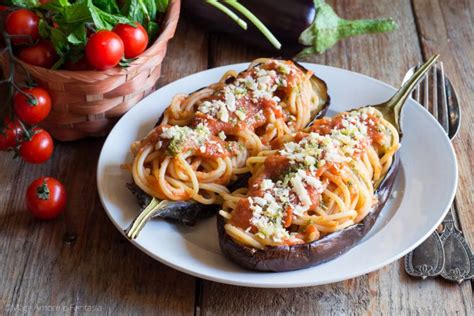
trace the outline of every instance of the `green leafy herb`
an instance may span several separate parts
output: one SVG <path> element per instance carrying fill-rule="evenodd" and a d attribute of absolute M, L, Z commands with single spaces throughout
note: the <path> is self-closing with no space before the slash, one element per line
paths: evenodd
<path fill-rule="evenodd" d="M 49 25 L 42 19 L 39 21 L 38 30 L 39 28 L 39 33 L 42 38 L 49 38 L 51 33 Z"/>
<path fill-rule="evenodd" d="M 94 5 L 95 3 L 96 7 L 104 11 L 105 12 L 112 14 L 119 14 L 120 12 L 120 10 L 118 6 L 116 1 L 104 0 L 94 0 Z"/>
<path fill-rule="evenodd" d="M 60 67 L 66 60 L 77 61 L 83 56 L 86 43 L 87 45 L 88 32 L 95 32 L 102 29 L 111 30 L 118 24 L 127 24 L 135 26 L 135 22 L 140 23 L 148 33 L 150 40 L 155 39 L 159 31 L 159 26 L 156 20 L 157 16 L 167 10 L 169 0 L 126 0 L 122 1 L 100 0 L 53 0 L 41 5 L 39 0 L 10 0 L 9 4 L 36 10 L 40 15 L 39 30 L 40 36 L 51 41 L 60 58 L 58 62 L 54 65 L 53 69 Z M 124 61 L 122 66 L 126 66 L 130 61 Z"/>
<path fill-rule="evenodd" d="M 158 12 L 162 13 L 166 12 L 167 9 L 169 4 L 169 0 L 154 0 L 156 1 L 151 0 L 151 2 L 155 2 L 156 3 L 156 7 Z"/>
<path fill-rule="evenodd" d="M 48 10 L 54 13 L 57 13 L 62 11 L 64 7 L 68 6 L 71 4 L 67 1 L 69 0 L 52 0 L 47 3 L 42 5 L 41 8 L 44 9 Z"/>
<path fill-rule="evenodd" d="M 128 16 L 131 20 L 136 21 L 143 25 L 147 32 L 150 38 L 155 38 L 158 33 L 159 29 L 159 25 L 155 22 L 157 13 L 161 13 L 165 11 L 160 11 L 164 5 L 163 3 L 166 2 L 166 8 L 168 1 L 152 0 L 126 0 L 123 6 L 121 11 L 123 15 Z"/>
<path fill-rule="evenodd" d="M 12 0 L 11 3 L 14 6 L 16 6 L 31 9 L 38 7 L 40 5 L 39 0 Z"/>
<path fill-rule="evenodd" d="M 68 42 L 74 45 L 80 45 L 86 43 L 87 39 L 87 33 L 85 25 L 81 24 L 79 24 L 67 37 Z"/>

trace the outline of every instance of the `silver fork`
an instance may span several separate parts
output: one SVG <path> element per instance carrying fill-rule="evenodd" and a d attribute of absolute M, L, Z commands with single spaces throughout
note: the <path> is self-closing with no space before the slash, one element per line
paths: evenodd
<path fill-rule="evenodd" d="M 432 277 L 440 275 L 447 280 L 459 282 L 472 278 L 474 274 L 474 257 L 459 227 L 459 223 L 455 215 L 458 212 L 455 199 L 442 223 L 420 246 L 408 254 L 405 258 L 405 270 L 409 275 L 423 278 Z M 460 126 L 460 110 L 455 92 L 449 79 L 445 77 L 443 65 L 441 62 L 435 65 L 411 96 L 426 108 L 437 119 L 451 139 L 455 138 Z M 404 81 L 411 76 L 418 66 L 409 70 L 406 75 Z"/>

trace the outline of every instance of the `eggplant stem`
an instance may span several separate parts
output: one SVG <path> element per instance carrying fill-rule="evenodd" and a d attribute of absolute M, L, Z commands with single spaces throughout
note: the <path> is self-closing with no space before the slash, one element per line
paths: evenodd
<path fill-rule="evenodd" d="M 247 30 L 247 23 L 243 20 L 237 15 L 229 9 L 222 4 L 216 0 L 206 0 L 207 3 L 213 6 L 228 16 L 238 24 L 242 29 Z"/>
<path fill-rule="evenodd" d="M 372 19 L 354 20 L 350 20 L 340 19 L 339 24 L 338 30 L 341 39 L 347 37 L 364 34 L 371 33 L 380 33 L 393 31 L 397 28 L 397 24 L 391 19 Z"/>
<path fill-rule="evenodd" d="M 386 119 L 396 127 L 401 137 L 402 134 L 400 118 L 401 112 L 403 107 L 411 93 L 427 72 L 435 63 L 438 60 L 439 56 L 438 54 L 434 55 L 417 70 L 387 102 L 377 105 L 372 106 L 381 111 L 385 119 Z"/>
<path fill-rule="evenodd" d="M 157 212 L 167 205 L 166 201 L 160 201 L 155 198 L 154 197 L 147 206 L 132 222 L 127 229 L 124 230 L 126 237 L 132 240 L 137 239 L 138 235 L 148 221 L 153 217 L 154 217 Z"/>
<path fill-rule="evenodd" d="M 280 49 L 281 48 L 281 44 L 278 40 L 264 24 L 250 11 L 236 0 L 224 0 L 224 2 L 231 6 L 243 15 L 253 23 L 257 28 L 267 39 L 276 49 Z"/>

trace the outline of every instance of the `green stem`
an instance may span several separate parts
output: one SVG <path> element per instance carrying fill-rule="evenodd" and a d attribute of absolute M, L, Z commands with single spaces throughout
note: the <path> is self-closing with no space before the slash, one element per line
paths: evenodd
<path fill-rule="evenodd" d="M 6 78 L 1 82 L 9 84 L 9 89 L 5 104 L 5 107 L 9 105 L 12 99 L 15 92 L 16 91 L 20 93 L 26 97 L 32 104 L 37 104 L 37 100 L 33 96 L 29 94 L 24 92 L 15 82 L 15 64 L 12 46 L 11 41 L 11 36 L 3 30 L 1 32 L 3 36 L 6 45 L 4 49 L 1 53 L 5 53 L 8 55 L 9 67 L 9 74 L 3 74 Z M 10 113 L 10 120 L 14 122 L 15 115 L 10 106 L 7 110 L 1 109 L 0 114 L 0 121 L 2 125 L 5 119 Z M 24 122 L 19 121 L 24 135 L 30 138 L 31 134 L 28 129 L 23 123 Z M 27 75 L 30 81 L 31 79 L 28 72 L 26 71 Z M 18 138 L 17 141 L 18 144 Z"/>
<path fill-rule="evenodd" d="M 401 137 L 402 134 L 401 124 L 400 120 L 401 114 L 402 109 L 411 93 L 432 66 L 435 64 L 439 57 L 437 54 L 433 56 L 421 66 L 417 70 L 388 101 L 378 105 L 374 105 L 382 114 L 384 118 L 394 125 L 397 129 Z"/>
<path fill-rule="evenodd" d="M 215 7 L 228 16 L 233 20 L 242 28 L 245 30 L 247 30 L 247 23 L 238 16 L 233 12 L 229 9 L 220 3 L 216 0 L 206 0 L 207 3 Z"/>
<path fill-rule="evenodd" d="M 145 25 L 148 26 L 151 20 L 150 17 L 149 13 L 146 7 L 144 2 L 141 0 L 138 1 L 138 2 L 144 14 L 145 18 Z"/>
<path fill-rule="evenodd" d="M 251 12 L 245 7 L 242 5 L 236 0 L 224 0 L 224 2 L 228 4 L 234 8 L 239 12 L 242 14 L 252 22 L 257 28 L 270 42 L 275 48 L 279 49 L 281 48 L 281 44 L 278 40 L 264 24 Z"/>
<path fill-rule="evenodd" d="M 397 26 L 395 22 L 391 19 L 374 19 L 352 20 L 347 20 L 341 19 L 339 22 L 338 32 L 341 39 L 342 38 L 370 33 L 378 33 L 387 32 L 395 30 Z"/>
<path fill-rule="evenodd" d="M 130 239 L 136 239 L 138 235 L 147 222 L 161 209 L 163 205 L 165 205 L 164 201 L 160 201 L 154 197 L 147 206 L 135 219 L 125 231 L 126 236 Z"/>

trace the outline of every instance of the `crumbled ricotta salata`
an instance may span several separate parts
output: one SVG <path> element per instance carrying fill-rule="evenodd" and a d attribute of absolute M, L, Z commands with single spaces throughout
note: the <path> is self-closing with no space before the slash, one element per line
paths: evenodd
<path fill-rule="evenodd" d="M 203 145 L 205 150 L 204 142 L 208 141 L 211 134 L 209 129 L 205 124 L 200 124 L 194 128 L 191 128 L 187 126 L 173 126 L 164 128 L 160 136 L 163 139 L 169 139 L 168 150 L 170 154 L 175 155 L 181 152 L 185 144 L 187 144 L 193 147 L 199 147 L 202 152 Z M 160 146 L 164 142 L 160 142 Z"/>
<path fill-rule="evenodd" d="M 263 99 L 271 100 L 278 104 L 281 100 L 275 93 L 279 86 L 287 86 L 286 76 L 298 70 L 295 67 L 278 61 L 273 61 L 270 63 L 277 63 L 277 71 L 264 69 L 260 66 L 256 66 L 252 72 L 243 77 L 238 77 L 233 83 L 225 85 L 217 94 L 223 97 L 213 100 L 207 100 L 201 103 L 198 107 L 198 111 L 224 122 L 229 122 L 233 123 L 234 121 L 230 119 L 232 113 L 235 113 L 238 120 L 243 121 L 247 119 L 245 111 L 238 106 L 240 99 L 247 98 L 253 102 L 256 103 Z"/>
<path fill-rule="evenodd" d="M 366 108 L 359 111 L 352 111 L 343 115 L 341 122 L 341 127 L 335 128 L 327 135 L 323 135 L 313 132 L 298 143 L 292 142 L 285 144 L 282 150 L 280 150 L 280 154 L 289 158 L 292 163 L 304 163 L 307 165 L 314 165 L 317 161 L 323 164 L 328 163 L 340 163 L 347 162 L 351 160 L 356 150 L 358 150 L 368 142 L 368 126 L 375 123 L 371 120 L 367 121 L 367 113 L 376 114 L 372 108 Z M 380 125 L 379 129 L 384 130 L 384 126 Z"/>
<path fill-rule="evenodd" d="M 258 230 L 257 234 L 263 238 L 269 238 L 275 242 L 279 242 L 292 236 L 284 226 L 284 218 L 289 207 L 295 215 L 302 215 L 311 208 L 313 201 L 309 189 L 320 196 L 328 184 L 322 182 L 316 174 L 317 168 L 329 163 L 336 164 L 350 162 L 353 158 L 353 153 L 363 144 L 368 141 L 368 129 L 366 123 L 368 117 L 367 113 L 374 114 L 373 109 L 368 108 L 360 111 L 354 111 L 343 115 L 340 127 L 332 129 L 328 135 L 322 135 L 313 132 L 309 134 L 299 142 L 289 142 L 279 151 L 280 155 L 287 157 L 294 168 L 280 180 L 274 181 L 270 179 L 264 179 L 260 184 L 256 184 L 263 193 L 261 197 L 248 197 L 253 215 L 251 222 Z"/>
<path fill-rule="evenodd" d="M 260 184 L 260 188 L 263 192 L 263 196 L 249 197 L 250 209 L 253 215 L 250 222 L 256 227 L 258 231 L 257 235 L 263 238 L 269 238 L 276 242 L 280 242 L 296 234 L 289 233 L 284 226 L 284 219 L 288 207 L 292 209 L 293 213 L 301 215 L 311 207 L 312 203 L 311 198 L 306 189 L 306 185 L 312 186 L 317 194 L 321 194 L 326 187 L 314 174 L 314 168 L 312 173 L 307 170 L 301 169 L 287 175 L 287 180 L 282 180 L 274 181 L 270 179 L 264 179 Z"/>
<path fill-rule="evenodd" d="M 226 136 L 224 132 L 222 131 L 221 130 L 218 134 L 218 137 L 223 140 L 226 140 Z"/>

